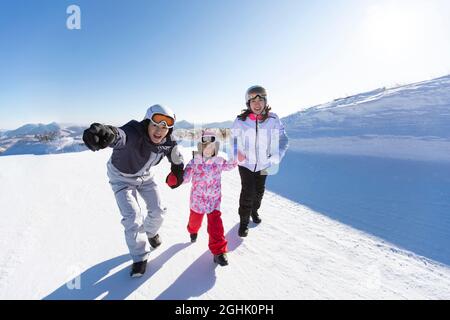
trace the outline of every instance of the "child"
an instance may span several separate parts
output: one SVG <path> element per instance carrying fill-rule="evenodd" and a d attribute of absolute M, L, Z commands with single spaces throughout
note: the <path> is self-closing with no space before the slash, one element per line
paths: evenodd
<path fill-rule="evenodd" d="M 172 139 L 171 135 L 175 122 L 175 114 L 168 108 L 157 104 L 148 109 L 144 120 L 140 122 L 133 120 L 119 128 L 95 123 L 84 131 L 83 139 L 88 148 L 95 151 L 108 147 L 114 148 L 107 166 L 108 177 L 121 214 L 125 233 L 125 238 L 133 263 L 130 273 L 131 277 L 141 277 L 145 272 L 150 249 L 149 245 L 155 248 L 161 244 L 161 240 L 158 234 L 166 209 L 161 202 L 157 184 L 153 177 L 152 168 L 160 163 L 163 157 L 167 157 L 171 164 L 171 173 L 172 179 L 171 188 L 175 188 L 181 185 L 183 174 L 183 160 L 181 155 L 177 150 L 177 143 Z M 137 192 L 141 195 L 145 202 L 148 210 L 144 220 L 138 203 Z"/>
<path fill-rule="evenodd" d="M 237 165 L 237 161 L 228 162 L 223 158 L 218 156 L 219 144 L 215 135 L 212 131 L 207 130 L 202 133 L 201 141 L 198 145 L 198 152 L 185 168 L 183 183 L 189 183 L 192 179 L 192 185 L 190 199 L 190 215 L 187 229 L 190 234 L 191 242 L 195 242 L 205 213 L 208 220 L 209 248 L 214 256 L 213 261 L 222 266 L 228 265 L 228 260 L 226 255 L 227 249 L 227 241 L 224 236 L 224 230 L 220 212 L 221 192 L 221 174 L 223 170 L 228 171 L 234 169 Z M 169 184 L 171 179 L 169 176 Z"/>

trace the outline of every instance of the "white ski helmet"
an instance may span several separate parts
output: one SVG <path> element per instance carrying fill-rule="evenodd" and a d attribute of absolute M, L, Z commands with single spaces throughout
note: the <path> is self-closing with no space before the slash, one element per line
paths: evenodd
<path fill-rule="evenodd" d="M 158 104 L 157 104 L 148 108 L 148 109 L 144 118 L 144 120 L 148 119 L 151 121 L 155 122 L 154 117 L 157 115 L 161 115 L 172 119 L 173 120 L 171 123 L 170 119 L 164 120 L 163 116 L 162 121 L 166 124 L 168 128 L 173 128 L 176 121 L 176 117 L 174 112 L 169 108 Z"/>
<path fill-rule="evenodd" d="M 213 157 L 218 155 L 218 153 L 220 149 L 220 143 L 214 131 L 210 129 L 204 129 L 206 130 L 202 130 L 201 139 L 201 140 L 197 145 L 197 152 L 201 155 L 203 155 L 203 149 L 206 144 L 213 143 L 215 144 L 215 151 Z"/>

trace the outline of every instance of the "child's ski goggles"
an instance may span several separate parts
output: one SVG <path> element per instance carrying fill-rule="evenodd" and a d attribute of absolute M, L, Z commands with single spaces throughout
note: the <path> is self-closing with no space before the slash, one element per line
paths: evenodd
<path fill-rule="evenodd" d="M 215 136 L 202 136 L 201 141 L 203 144 L 206 143 L 215 142 L 216 140 Z"/>
<path fill-rule="evenodd" d="M 157 125 L 162 125 L 163 123 L 166 127 L 170 128 L 173 128 L 175 123 L 175 120 L 172 118 L 166 115 L 156 113 L 150 118 L 151 122 Z"/>

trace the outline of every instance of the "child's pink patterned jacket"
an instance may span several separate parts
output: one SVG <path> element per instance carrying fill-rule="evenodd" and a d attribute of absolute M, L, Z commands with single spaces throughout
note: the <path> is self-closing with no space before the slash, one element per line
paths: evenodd
<path fill-rule="evenodd" d="M 205 161 L 201 155 L 196 155 L 187 165 L 185 169 L 183 183 L 189 183 L 192 179 L 192 185 L 190 199 L 190 208 L 197 213 L 210 213 L 216 210 L 220 210 L 221 194 L 221 175 L 222 171 L 229 171 L 233 169 L 237 166 L 237 161 L 233 161 L 229 162 L 220 156 L 216 156 Z"/>

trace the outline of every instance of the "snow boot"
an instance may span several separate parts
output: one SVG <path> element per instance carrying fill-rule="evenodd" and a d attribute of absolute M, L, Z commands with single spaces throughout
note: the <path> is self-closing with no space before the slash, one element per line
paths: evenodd
<path fill-rule="evenodd" d="M 134 278 L 142 277 L 144 274 L 146 270 L 147 263 L 147 259 L 143 261 L 133 263 L 131 273 L 130 271 L 130 275 L 133 279 Z"/>
<path fill-rule="evenodd" d="M 161 240 L 158 233 L 154 237 L 150 238 L 148 238 L 149 240 L 150 245 L 154 248 L 156 248 L 160 246 L 161 244 Z"/>
<path fill-rule="evenodd" d="M 224 266 L 228 265 L 228 261 L 227 257 L 225 253 L 221 253 L 223 254 L 215 255 L 214 254 L 214 259 L 213 259 L 215 263 L 219 264 L 220 266 Z"/>
<path fill-rule="evenodd" d="M 241 237 L 247 237 L 248 235 L 248 230 L 249 232 L 247 224 L 243 224 L 241 223 L 239 227 L 238 234 Z"/>
<path fill-rule="evenodd" d="M 191 234 L 190 235 L 191 243 L 195 243 L 197 239 L 198 234 L 197 233 L 193 233 Z"/>
<path fill-rule="evenodd" d="M 257 224 L 260 224 L 262 221 L 258 213 L 256 212 L 252 212 L 251 217 L 253 222 Z"/>

